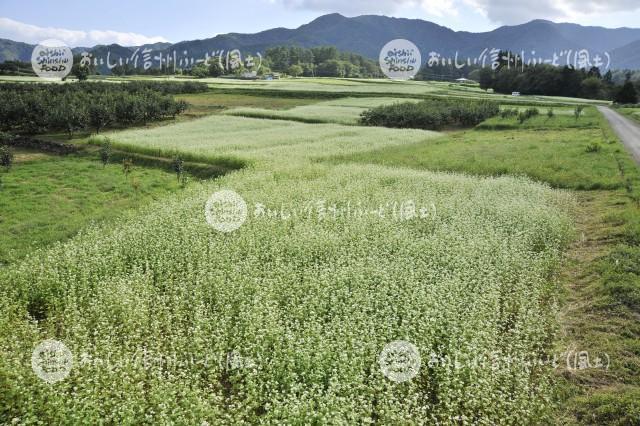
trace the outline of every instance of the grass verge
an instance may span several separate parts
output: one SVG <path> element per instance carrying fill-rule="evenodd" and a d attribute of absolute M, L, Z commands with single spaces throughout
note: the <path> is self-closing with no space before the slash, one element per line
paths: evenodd
<path fill-rule="evenodd" d="M 561 368 L 557 371 L 559 410 L 558 417 L 565 425 L 637 425 L 640 421 L 640 304 L 640 208 L 626 191 L 593 191 L 578 194 L 580 206 L 576 220 L 580 237 L 571 247 L 561 279 L 564 289 L 563 309 L 560 316 L 561 336 L 558 345 L 563 352 L 582 353 L 588 363 L 577 368 L 570 359 L 559 359 Z M 608 368 L 597 367 L 596 358 L 606 359 Z M 567 360 L 573 367 L 567 368 Z"/>

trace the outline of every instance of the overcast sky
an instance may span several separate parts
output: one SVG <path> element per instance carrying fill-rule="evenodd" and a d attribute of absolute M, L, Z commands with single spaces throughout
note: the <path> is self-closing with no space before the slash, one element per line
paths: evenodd
<path fill-rule="evenodd" d="M 83 0 L 0 0 L 0 38 L 34 43 L 50 38 L 60 39 L 73 46 L 92 46 L 96 44 L 117 43 L 124 45 L 136 45 L 160 41 L 178 41 L 212 37 L 219 33 L 236 32 L 251 33 L 275 27 L 295 28 L 325 13 L 338 12 L 348 16 L 364 14 L 382 14 L 390 16 L 425 19 L 458 30 L 475 31 L 487 31 L 504 24 L 513 25 L 539 18 L 609 27 L 640 27 L 640 0 L 234 0 L 230 1 L 194 0 L 169 0 L 165 1 L 135 0 L 116 0 L 95 2 Z"/>

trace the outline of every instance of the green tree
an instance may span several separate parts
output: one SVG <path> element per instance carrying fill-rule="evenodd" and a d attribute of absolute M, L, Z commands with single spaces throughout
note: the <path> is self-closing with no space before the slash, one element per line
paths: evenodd
<path fill-rule="evenodd" d="M 638 103 L 638 95 L 635 87 L 631 80 L 627 80 L 623 86 L 616 93 L 614 101 L 619 104 L 634 104 Z"/>
<path fill-rule="evenodd" d="M 268 60 L 270 66 L 273 70 L 278 71 L 284 71 L 291 65 L 289 53 L 289 49 L 284 46 L 280 46 L 267 49 L 265 53 L 265 56 Z"/>
<path fill-rule="evenodd" d="M 341 61 L 335 60 L 329 60 L 318 65 L 316 69 L 316 75 L 323 77 L 344 77 L 345 71 L 344 67 Z"/>
<path fill-rule="evenodd" d="M 315 47 L 311 49 L 314 59 L 314 63 L 319 66 L 321 63 L 326 62 L 331 60 L 335 60 L 339 59 L 338 49 L 334 46 L 322 46 L 320 47 Z"/>
<path fill-rule="evenodd" d="M 102 129 L 112 122 L 114 115 L 112 105 L 106 102 L 102 102 L 98 101 L 90 104 L 88 108 L 88 122 L 91 127 L 95 129 L 97 134 Z"/>
<path fill-rule="evenodd" d="M 11 168 L 12 164 L 13 164 L 14 156 L 12 149 L 8 146 L 4 145 L 0 145 L 0 166 L 4 167 L 7 171 Z"/>
<path fill-rule="evenodd" d="M 201 63 L 202 64 L 198 64 L 191 69 L 190 74 L 195 77 L 198 78 L 205 78 L 209 76 L 209 69 L 205 64 Z"/>
<path fill-rule="evenodd" d="M 73 60 L 73 65 L 71 71 L 71 75 L 75 76 L 79 81 L 84 81 L 88 79 L 89 75 L 95 74 L 95 67 L 91 65 L 81 65 L 81 56 L 75 56 Z"/>
<path fill-rule="evenodd" d="M 104 169 L 111 159 L 112 153 L 111 142 L 107 138 L 101 146 L 100 151 L 100 159 Z"/>
<path fill-rule="evenodd" d="M 590 99 L 600 99 L 604 98 L 604 91 L 605 87 L 601 79 L 597 77 L 593 76 L 589 77 L 582 81 L 581 86 L 581 92 L 583 97 Z"/>
<path fill-rule="evenodd" d="M 360 73 L 360 67 L 350 62 L 346 61 L 341 61 L 342 65 L 344 69 L 344 76 L 347 77 L 357 78 L 361 76 Z"/>
<path fill-rule="evenodd" d="M 212 58 L 212 60 L 210 64 L 209 63 L 208 74 L 211 77 L 218 77 L 223 75 L 225 71 L 224 68 L 217 57 L 216 58 Z"/>
<path fill-rule="evenodd" d="M 293 77 L 298 77 L 303 74 L 304 70 L 303 69 L 300 65 L 295 64 L 290 66 L 289 67 L 287 71 L 288 74 Z"/>
<path fill-rule="evenodd" d="M 70 140 L 76 131 L 82 130 L 87 126 L 88 120 L 88 116 L 86 104 L 90 103 L 87 98 L 81 94 L 77 94 L 74 96 L 70 94 L 65 94 L 59 102 L 58 108 L 55 109 L 54 113 L 55 117 L 53 119 L 55 123 L 54 127 L 64 129 L 67 133 Z M 78 102 L 78 98 L 83 98 L 83 102 Z"/>
<path fill-rule="evenodd" d="M 491 69 L 487 68 L 482 68 L 479 72 L 479 81 L 480 87 L 482 90 L 486 90 L 493 87 L 494 79 L 493 73 Z"/>
<path fill-rule="evenodd" d="M 613 82 L 613 72 L 612 74 L 611 70 L 608 70 L 606 74 L 604 75 L 603 79 L 606 84 L 612 84 Z"/>

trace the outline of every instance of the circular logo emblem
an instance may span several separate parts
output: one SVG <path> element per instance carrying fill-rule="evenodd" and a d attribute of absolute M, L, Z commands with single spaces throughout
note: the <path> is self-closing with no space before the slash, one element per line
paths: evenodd
<path fill-rule="evenodd" d="M 383 73 L 388 77 L 395 80 L 407 80 L 415 77 L 421 66 L 422 62 L 421 53 L 415 44 L 410 41 L 403 39 L 396 39 L 388 43 L 382 48 L 379 58 L 379 64 Z"/>
<path fill-rule="evenodd" d="M 421 365 L 421 360 L 419 352 L 416 346 L 411 343 L 404 341 L 394 341 L 385 346 L 379 356 L 378 360 L 382 374 L 390 380 L 397 383 L 405 382 L 413 379 L 419 372 Z"/>
<path fill-rule="evenodd" d="M 47 79 L 63 79 L 70 73 L 73 65 L 73 55 L 71 50 L 64 42 L 53 39 L 48 39 L 38 44 L 34 49 L 32 53 L 31 60 L 33 70 L 39 77 Z"/>
<path fill-rule="evenodd" d="M 38 345 L 33 351 L 31 360 L 33 372 L 41 379 L 46 382 L 52 384 L 64 380 L 70 373 L 73 363 L 73 356 L 70 350 L 61 342 L 54 340 L 45 340 Z"/>
<path fill-rule="evenodd" d="M 232 232 L 238 229 L 246 221 L 247 215 L 247 205 L 243 198 L 235 192 L 230 190 L 222 190 L 213 194 L 208 200 L 205 207 L 205 216 L 208 224 L 218 231 L 226 233 Z"/>

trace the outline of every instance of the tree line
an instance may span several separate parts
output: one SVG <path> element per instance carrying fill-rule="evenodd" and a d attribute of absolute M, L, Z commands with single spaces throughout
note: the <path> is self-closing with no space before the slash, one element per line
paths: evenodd
<path fill-rule="evenodd" d="M 14 60 L 16 61 L 7 61 L 0 63 L 0 75 L 21 76 L 34 76 L 36 75 L 34 71 L 30 62 L 25 62 Z"/>
<path fill-rule="evenodd" d="M 206 90 L 206 85 L 195 82 L 186 83 L 136 82 L 117 84 L 111 83 L 82 82 L 75 84 L 18 84 L 10 83 L 0 84 L 0 130 L 17 133 L 30 134 L 63 130 L 71 137 L 78 131 L 90 129 L 98 132 L 108 126 L 142 124 L 167 118 L 173 118 L 185 111 L 188 105 L 183 101 L 177 101 L 170 95 L 178 93 L 192 93 Z"/>
<path fill-rule="evenodd" d="M 257 74 L 262 75 L 274 72 L 287 74 L 294 77 L 304 76 L 309 77 L 338 77 L 361 78 L 372 78 L 383 77 L 377 62 L 353 53 L 339 51 L 335 46 L 314 47 L 309 49 L 295 46 L 280 46 L 267 49 L 262 59 L 261 66 Z M 185 73 L 198 77 L 217 77 L 227 74 L 242 74 L 245 70 L 240 67 L 231 72 L 220 66 L 219 61 L 213 59 L 208 65 L 198 64 Z"/>
<path fill-rule="evenodd" d="M 265 65 L 273 71 L 286 73 L 292 76 L 323 77 L 338 77 L 369 78 L 382 76 L 378 63 L 358 54 L 339 51 L 335 46 L 326 46 L 310 48 L 309 49 L 295 46 L 280 46 L 267 49 L 265 53 Z"/>
<path fill-rule="evenodd" d="M 496 92 L 506 94 L 518 92 L 524 95 L 538 95 L 596 99 L 606 99 L 621 103 L 638 103 L 636 83 L 632 82 L 632 74 L 627 72 L 623 84 L 617 84 L 614 80 L 614 75 L 612 71 L 608 71 L 603 75 L 597 66 L 590 69 L 576 69 L 570 66 L 558 67 L 546 64 L 515 66 L 506 59 L 502 59 L 496 69 L 488 68 L 482 68 L 476 73 L 481 89 L 492 89 Z M 500 57 L 507 56 L 517 63 L 517 56 L 503 52 Z"/>

